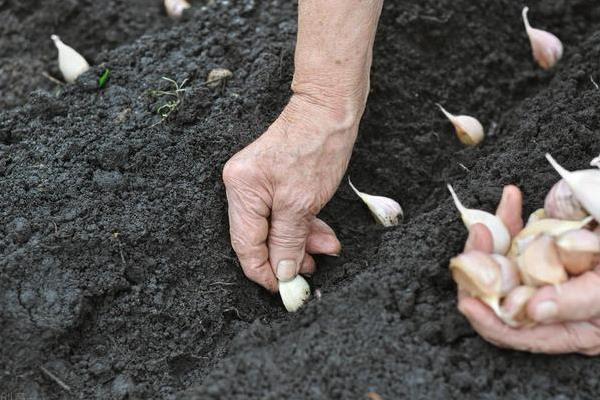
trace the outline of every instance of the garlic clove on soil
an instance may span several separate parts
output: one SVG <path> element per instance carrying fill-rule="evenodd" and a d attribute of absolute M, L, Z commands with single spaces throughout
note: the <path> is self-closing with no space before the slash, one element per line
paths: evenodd
<path fill-rule="evenodd" d="M 528 317 L 526 308 L 528 302 L 536 293 L 537 289 L 529 286 L 519 286 L 511 290 L 503 301 L 501 308 L 501 314 L 500 318 L 508 325 L 512 327 L 518 327 L 534 323 Z"/>
<path fill-rule="evenodd" d="M 533 240 L 538 236 L 542 234 L 554 237 L 569 231 L 583 228 L 594 220 L 591 216 L 578 221 L 571 221 L 548 218 L 535 221 L 530 223 L 513 238 L 508 255 L 509 258 L 514 258 L 522 254 L 524 250 L 529 244 Z"/>
<path fill-rule="evenodd" d="M 73 83 L 82 74 L 87 71 L 90 67 L 84 57 L 71 47 L 62 42 L 60 38 L 56 35 L 50 35 L 58 51 L 58 60 L 59 68 L 66 82 Z"/>
<path fill-rule="evenodd" d="M 223 82 L 232 77 L 233 73 L 229 69 L 223 68 L 215 68 L 210 71 L 207 77 L 206 81 L 206 85 L 211 88 L 215 88 L 219 86 Z"/>
<path fill-rule="evenodd" d="M 454 280 L 457 284 L 460 290 L 466 291 L 469 295 L 477 298 L 487 304 L 500 316 L 500 310 L 499 305 L 501 294 L 502 280 L 501 269 L 497 262 L 488 254 L 478 251 L 469 251 L 451 259 L 450 262 L 450 268 Z"/>
<path fill-rule="evenodd" d="M 590 166 L 598 168 L 600 168 L 600 156 L 599 156 L 595 158 L 590 162 Z"/>
<path fill-rule="evenodd" d="M 479 223 L 485 225 L 490 231 L 492 235 L 494 247 L 494 253 L 505 255 L 508 250 L 511 242 L 510 233 L 500 218 L 493 214 L 481 210 L 473 209 L 468 209 L 463 205 L 450 184 L 448 184 L 447 187 L 451 194 L 457 209 L 459 210 L 463 222 L 468 230 L 475 224 Z"/>
<path fill-rule="evenodd" d="M 525 249 L 522 255 L 517 258 L 517 262 L 523 283 L 528 286 L 537 287 L 547 285 L 557 285 L 566 281 L 568 278 L 566 271 L 560 260 L 557 248 L 552 238 L 547 235 L 540 235 L 529 244 Z"/>
<path fill-rule="evenodd" d="M 577 200 L 581 203 L 588 213 L 592 215 L 600 223 L 600 169 L 590 169 L 571 172 L 563 168 L 550 154 L 546 154 L 546 157 L 550 163 L 567 183 L 573 192 Z"/>
<path fill-rule="evenodd" d="M 518 268 L 514 262 L 506 257 L 498 254 L 491 254 L 491 256 L 500 268 L 501 276 L 501 283 L 500 296 L 503 297 L 507 295 L 511 290 L 520 285 L 520 274 Z"/>
<path fill-rule="evenodd" d="M 558 237 L 556 241 L 556 245 L 559 253 L 560 260 L 569 274 L 574 275 L 579 275 L 594 268 L 599 261 L 600 251 L 600 236 L 591 231 L 582 229 L 567 232 Z"/>
<path fill-rule="evenodd" d="M 306 280 L 302 276 L 298 275 L 296 277 L 288 281 L 279 281 L 279 292 L 285 307 L 288 312 L 295 312 L 307 301 L 310 296 L 311 292 L 310 288 Z"/>
<path fill-rule="evenodd" d="M 462 143 L 468 146 L 474 146 L 480 143 L 484 138 L 484 129 L 480 122 L 474 117 L 463 115 L 456 116 L 450 113 L 439 104 L 435 103 L 454 126 L 457 136 Z"/>
<path fill-rule="evenodd" d="M 164 6 L 168 16 L 175 18 L 180 18 L 182 15 L 184 10 L 189 8 L 192 6 L 185 0 L 164 0 Z"/>
<path fill-rule="evenodd" d="M 541 209 L 538 209 L 532 213 L 530 215 L 527 222 L 526 226 L 528 226 L 540 220 L 548 218 L 548 216 L 544 208 L 539 208 Z"/>
<path fill-rule="evenodd" d="M 370 195 L 359 191 L 356 188 L 348 178 L 349 185 L 352 189 L 368 207 L 377 222 L 386 227 L 398 225 L 399 221 L 401 221 L 403 217 L 403 211 L 399 203 L 392 199 L 386 197 Z"/>
<path fill-rule="evenodd" d="M 563 54 L 563 46 L 561 41 L 553 34 L 549 32 L 531 27 L 527 15 L 529 8 L 525 6 L 522 11 L 522 16 L 526 31 L 530 41 L 532 49 L 533 57 L 540 67 L 546 70 L 552 68 L 561 58 Z"/>
<path fill-rule="evenodd" d="M 562 179 L 555 184 L 547 195 L 545 200 L 544 207 L 546 214 L 549 218 L 553 218 L 567 220 L 579 220 L 588 216 L 588 214 L 581 204 L 576 198 L 570 187 L 564 179 Z"/>

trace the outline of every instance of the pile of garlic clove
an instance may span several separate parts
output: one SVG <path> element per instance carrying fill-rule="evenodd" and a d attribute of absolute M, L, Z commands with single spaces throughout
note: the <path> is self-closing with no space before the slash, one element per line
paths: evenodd
<path fill-rule="evenodd" d="M 600 169 L 590 169 L 572 172 L 565 170 L 548 153 L 546 157 L 562 178 L 547 194 L 543 208 L 534 212 L 521 232 L 507 242 L 507 229 L 498 217 L 487 212 L 464 207 L 450 185 L 449 190 L 467 228 L 477 223 L 483 224 L 490 230 L 494 244 L 494 254 L 489 254 L 479 251 L 468 251 L 451 259 L 450 268 L 453 278 L 461 290 L 485 303 L 508 325 L 513 327 L 530 326 L 535 323 L 528 318 L 526 310 L 527 304 L 541 286 L 552 285 L 558 287 L 572 277 L 580 275 L 600 265 L 600 174 Z"/>

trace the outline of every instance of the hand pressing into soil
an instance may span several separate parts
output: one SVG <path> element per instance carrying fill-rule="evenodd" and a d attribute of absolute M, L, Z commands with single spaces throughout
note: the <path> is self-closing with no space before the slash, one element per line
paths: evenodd
<path fill-rule="evenodd" d="M 554 286 L 542 287 L 528 303 L 527 312 L 530 318 L 540 324 L 530 328 L 512 328 L 503 323 L 490 308 L 478 300 L 459 292 L 459 309 L 468 319 L 475 330 L 486 340 L 500 347 L 539 353 L 579 353 L 589 355 L 600 355 L 600 265 L 595 269 L 560 285 L 560 294 Z M 514 186 L 506 186 L 496 214 L 504 221 L 513 236 L 520 231 L 523 225 L 521 216 L 522 195 L 519 189 Z M 493 248 L 491 234 L 485 226 L 479 224 L 472 227 L 464 251 L 477 250 L 491 253 Z"/>

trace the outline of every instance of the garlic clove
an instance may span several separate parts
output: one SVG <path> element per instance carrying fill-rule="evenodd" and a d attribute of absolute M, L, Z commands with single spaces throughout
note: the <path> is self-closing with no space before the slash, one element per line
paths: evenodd
<path fill-rule="evenodd" d="M 578 221 L 571 221 L 548 218 L 535 221 L 529 224 L 513 238 L 508 255 L 509 258 L 513 258 L 522 254 L 524 249 L 528 246 L 531 241 L 541 234 L 552 236 L 558 236 L 568 231 L 582 228 L 589 224 L 593 221 L 593 217 L 588 217 Z"/>
<path fill-rule="evenodd" d="M 279 292 L 284 305 L 288 312 L 295 312 L 307 301 L 311 293 L 310 288 L 306 280 L 302 276 L 298 275 L 293 279 L 288 281 L 279 281 Z"/>
<path fill-rule="evenodd" d="M 545 235 L 540 235 L 529 244 L 525 249 L 522 255 L 517 258 L 517 262 L 523 283 L 528 286 L 537 287 L 547 285 L 557 285 L 566 281 L 568 278 L 566 271 L 560 260 L 558 251 L 552 237 Z"/>
<path fill-rule="evenodd" d="M 544 208 L 539 208 L 541 209 L 538 209 L 532 213 L 530 215 L 527 222 L 526 226 L 528 226 L 540 220 L 548 218 L 548 216 Z"/>
<path fill-rule="evenodd" d="M 185 0 L 164 0 L 164 6 L 167 13 L 170 17 L 175 18 L 180 18 L 182 15 L 184 10 L 189 8 L 192 6 Z"/>
<path fill-rule="evenodd" d="M 511 290 L 520 285 L 520 274 L 518 269 L 514 262 L 506 257 L 496 254 L 491 254 L 491 256 L 496 262 L 500 268 L 501 276 L 501 282 L 500 297 L 506 296 Z"/>
<path fill-rule="evenodd" d="M 450 268 L 454 280 L 457 284 L 460 290 L 465 290 L 469 295 L 479 299 L 487 304 L 499 315 L 500 311 L 499 307 L 500 295 L 502 283 L 501 271 L 500 267 L 494 259 L 488 254 L 478 251 L 469 251 L 451 259 L 450 264 Z"/>
<path fill-rule="evenodd" d="M 87 71 L 90 67 L 84 57 L 71 47 L 62 42 L 57 35 L 50 35 L 58 51 L 58 60 L 59 68 L 66 82 L 73 83 L 82 74 Z"/>
<path fill-rule="evenodd" d="M 592 215 L 600 223 L 600 169 L 590 169 L 571 172 L 565 169 L 559 164 L 554 159 L 550 154 L 546 154 L 546 157 L 550 163 L 567 183 L 573 192 L 577 200 L 581 203 L 588 213 Z"/>
<path fill-rule="evenodd" d="M 549 32 L 531 27 L 527 15 L 529 8 L 525 6 L 522 11 L 522 18 L 531 44 L 533 56 L 540 67 L 546 70 L 552 68 L 561 58 L 563 54 L 563 46 L 561 41 L 556 36 Z"/>
<path fill-rule="evenodd" d="M 588 216 L 588 214 L 581 204 L 576 198 L 570 187 L 564 179 L 562 179 L 554 185 L 546 197 L 544 205 L 544 209 L 548 217 L 553 218 L 567 220 L 579 220 Z"/>
<path fill-rule="evenodd" d="M 535 288 L 527 286 L 519 286 L 511 290 L 502 303 L 501 310 L 501 319 L 508 325 L 512 327 L 518 327 L 534 323 L 529 318 L 527 314 L 527 303 L 535 294 L 537 290 Z"/>
<path fill-rule="evenodd" d="M 590 162 L 590 166 L 598 168 L 600 168 L 600 156 L 599 156 L 595 158 Z"/>
<path fill-rule="evenodd" d="M 233 72 L 228 69 L 224 68 L 215 68 L 210 71 L 207 77 L 206 81 L 206 85 L 211 88 L 215 88 L 221 85 L 222 82 L 227 80 L 233 76 Z"/>
<path fill-rule="evenodd" d="M 491 232 L 494 244 L 494 253 L 501 254 L 506 254 L 511 242 L 510 233 L 500 218 L 493 214 L 481 210 L 473 209 L 468 209 L 461 203 L 452 186 L 448 184 L 447 187 L 451 194 L 457 209 L 459 210 L 463 222 L 468 230 L 475 224 L 479 223 L 485 225 Z"/>
<path fill-rule="evenodd" d="M 457 136 L 462 143 L 468 146 L 474 146 L 480 143 L 484 138 L 484 129 L 480 122 L 474 117 L 463 115 L 456 116 L 450 113 L 439 104 L 435 103 L 454 126 Z"/>
<path fill-rule="evenodd" d="M 377 222 L 386 227 L 398 225 L 399 221 L 403 220 L 403 211 L 399 203 L 392 199 L 386 197 L 370 195 L 359 191 L 356 188 L 348 178 L 349 185 L 353 190 L 368 207 Z"/>
<path fill-rule="evenodd" d="M 583 229 L 568 231 L 557 238 L 556 243 L 560 259 L 568 273 L 572 275 L 579 275 L 594 268 L 597 264 L 600 253 L 600 237 L 591 231 Z"/>

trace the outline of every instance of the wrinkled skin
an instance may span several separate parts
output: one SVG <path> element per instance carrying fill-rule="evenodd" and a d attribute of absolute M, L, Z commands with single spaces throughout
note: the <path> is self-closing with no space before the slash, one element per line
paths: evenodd
<path fill-rule="evenodd" d="M 478 300 L 460 292 L 458 308 L 467 318 L 475 330 L 486 340 L 500 347 L 532 352 L 556 354 L 563 353 L 579 353 L 587 355 L 600 355 L 600 264 L 597 268 L 560 285 L 560 296 L 555 287 L 551 286 L 540 288 L 534 297 L 527 304 L 527 314 L 539 324 L 530 328 L 512 328 L 502 322 L 491 309 Z M 521 217 L 522 207 L 522 195 L 519 189 L 514 186 L 506 186 L 497 213 L 514 237 L 524 226 Z M 477 250 L 491 253 L 493 247 L 491 234 L 485 226 L 479 224 L 472 227 L 464 251 Z"/>

